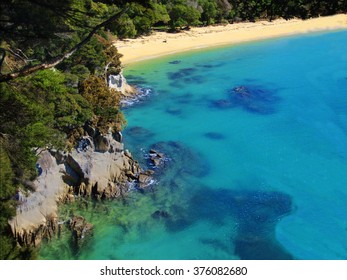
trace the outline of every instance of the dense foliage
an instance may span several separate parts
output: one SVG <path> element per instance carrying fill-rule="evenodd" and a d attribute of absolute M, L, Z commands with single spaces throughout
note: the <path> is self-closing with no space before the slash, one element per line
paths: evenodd
<path fill-rule="evenodd" d="M 37 176 L 35 151 L 39 148 L 47 148 L 72 149 L 81 134 L 81 127 L 88 121 L 92 120 L 103 131 L 110 129 L 121 130 L 126 122 L 119 108 L 120 93 L 108 88 L 106 82 L 108 74 L 116 74 L 120 72 L 120 55 L 112 43 L 114 37 L 104 28 L 99 28 L 90 37 L 90 32 L 113 16 L 127 9 L 125 5 L 117 6 L 111 3 L 106 4 L 100 1 L 82 1 L 72 0 L 50 1 L 20 0 L 6 0 L 0 2 L 0 67 L 0 77 L 10 73 L 20 73 L 37 65 L 48 64 L 77 45 L 79 50 L 65 58 L 53 68 L 42 70 L 19 76 L 9 81 L 0 82 L 0 243 L 0 258 L 32 258 L 33 254 L 30 248 L 19 248 L 11 236 L 8 220 L 15 214 L 16 194 L 19 189 L 24 193 L 31 188 L 30 182 Z M 87 38 L 86 43 L 80 44 Z"/>
<path fill-rule="evenodd" d="M 296 17 L 304 19 L 312 17 L 331 15 L 347 11 L 347 0 L 292 0 L 288 1 L 280 0 L 252 0 L 248 1 L 242 0 L 149 0 L 145 6 L 139 1 L 130 5 L 128 11 L 117 21 L 110 26 L 110 30 L 121 38 L 134 37 L 148 33 L 154 28 L 160 28 L 166 30 L 176 31 L 182 28 L 189 28 L 190 26 L 207 25 L 218 23 L 223 23 L 243 21 L 253 21 L 261 19 L 272 20 L 281 17 L 286 19 L 290 19 Z"/>
<path fill-rule="evenodd" d="M 287 19 L 295 17 L 306 18 L 333 14 L 347 11 L 347 0 L 212 0 L 158 0 L 136 1 L 110 0 L 1 0 L 0 6 L 0 203 L 0 259 L 9 258 L 31 258 L 32 253 L 30 248 L 17 248 L 7 222 L 15 213 L 16 202 L 15 197 L 17 189 L 25 190 L 30 187 L 29 181 L 37 177 L 35 150 L 40 147 L 52 147 L 66 149 L 73 147 L 81 132 L 81 128 L 87 120 L 99 126 L 101 131 L 122 129 L 126 122 L 119 108 L 119 93 L 109 89 L 106 83 L 107 75 L 121 72 L 120 55 L 112 44 L 115 37 L 123 39 L 150 33 L 154 28 L 175 31 L 192 26 L 241 21 L 252 21 L 260 19 L 272 20 L 279 17 Z M 1 79 L 12 73 L 20 73 L 9 80 Z"/>

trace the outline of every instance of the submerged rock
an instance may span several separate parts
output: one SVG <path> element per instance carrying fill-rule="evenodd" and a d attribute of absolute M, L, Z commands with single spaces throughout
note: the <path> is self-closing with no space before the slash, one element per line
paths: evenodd
<path fill-rule="evenodd" d="M 221 140 L 225 138 L 225 136 L 223 134 L 215 132 L 208 132 L 204 134 L 204 136 L 210 139 L 215 140 Z"/>
<path fill-rule="evenodd" d="M 151 216 L 153 217 L 151 218 L 157 219 L 164 218 L 166 219 L 171 217 L 171 216 L 167 211 L 161 210 L 155 210 L 157 211 L 153 212 Z"/>
<path fill-rule="evenodd" d="M 87 239 L 89 237 L 93 234 L 93 225 L 87 222 L 85 218 L 81 216 L 75 216 L 70 219 L 69 223 L 69 227 L 72 233 L 72 237 L 73 245 L 76 247 L 81 247 L 83 244 Z"/>
<path fill-rule="evenodd" d="M 259 86 L 251 85 L 244 85 L 236 87 L 229 91 L 230 99 L 232 103 L 237 106 L 241 106 L 244 109 L 250 112 L 260 114 L 271 114 L 276 112 L 275 105 L 281 100 L 276 96 L 276 92 L 272 90 Z"/>
<path fill-rule="evenodd" d="M 199 69 L 195 68 L 182 68 L 184 69 L 180 69 L 174 72 L 171 72 L 167 73 L 167 75 L 170 80 L 174 80 L 174 81 L 178 80 L 178 81 L 194 74 Z"/>
<path fill-rule="evenodd" d="M 181 60 L 173 60 L 175 61 L 170 61 L 169 64 L 180 64 L 181 62 Z"/>
<path fill-rule="evenodd" d="M 218 109 L 227 109 L 232 108 L 234 107 L 233 103 L 229 100 L 225 99 L 218 99 L 220 100 L 215 100 L 211 101 L 210 106 Z"/>
<path fill-rule="evenodd" d="M 153 176 L 154 172 L 155 171 L 150 170 L 146 170 L 148 171 L 140 172 L 140 174 L 138 176 L 139 187 L 143 189 L 144 188 L 145 188 L 151 184 L 152 184 L 153 180 L 152 174 Z"/>
<path fill-rule="evenodd" d="M 134 126 L 126 129 L 126 134 L 127 134 L 133 137 L 141 138 L 146 139 L 154 136 L 154 133 L 151 131 L 145 128 L 138 126 Z"/>
<path fill-rule="evenodd" d="M 272 114 L 276 112 L 277 110 L 276 106 L 280 100 L 275 90 L 269 89 L 261 86 L 253 85 L 243 85 L 235 87 L 228 91 L 228 95 L 226 99 L 211 100 L 209 103 L 209 107 L 220 109 L 230 109 L 240 107 L 249 112 L 263 115 Z"/>

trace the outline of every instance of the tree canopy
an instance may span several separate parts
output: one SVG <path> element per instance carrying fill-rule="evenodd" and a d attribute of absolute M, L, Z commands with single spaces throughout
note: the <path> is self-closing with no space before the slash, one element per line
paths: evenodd
<path fill-rule="evenodd" d="M 88 120 L 95 120 L 100 129 L 105 131 L 109 129 L 120 130 L 126 122 L 119 108 L 120 93 L 108 88 L 106 82 L 108 74 L 116 74 L 120 72 L 120 55 L 113 45 L 114 36 L 108 31 L 110 25 L 122 16 L 134 1 L 91 1 L 63 0 L 59 1 L 5 0 L 0 3 L 0 116 L 1 120 L 0 125 L 0 203 L 0 239 L 1 251 L 0 258 L 28 258 L 32 256 L 30 249 L 18 247 L 13 239 L 7 222 L 15 213 L 16 193 L 19 189 L 25 193 L 31 186 L 26 183 L 39 175 L 35 167 L 36 160 L 35 149 L 42 147 L 47 148 L 70 149 L 74 147 L 80 135 L 81 128 Z M 89 82 L 93 83 L 91 87 L 82 86 Z M 89 97 L 94 96 L 97 102 Z"/>

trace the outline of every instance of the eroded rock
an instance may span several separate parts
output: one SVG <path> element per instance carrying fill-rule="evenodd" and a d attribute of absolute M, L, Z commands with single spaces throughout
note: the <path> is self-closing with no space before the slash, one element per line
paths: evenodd
<path fill-rule="evenodd" d="M 80 247 L 87 239 L 88 237 L 92 236 L 93 232 L 93 226 L 92 224 L 87 222 L 85 218 L 81 216 L 75 216 L 70 219 L 69 223 L 69 227 L 72 233 L 73 242 L 76 247 Z"/>

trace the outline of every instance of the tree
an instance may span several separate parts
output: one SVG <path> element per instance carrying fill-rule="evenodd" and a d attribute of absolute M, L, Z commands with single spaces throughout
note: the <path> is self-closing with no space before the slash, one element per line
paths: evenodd
<path fill-rule="evenodd" d="M 201 20 L 204 24 L 208 25 L 213 24 L 218 13 L 217 6 L 216 2 L 213 0 L 199 0 L 199 3 L 202 9 Z"/>
<path fill-rule="evenodd" d="M 90 41 L 93 37 L 101 28 L 106 26 L 121 16 L 124 12 L 126 11 L 122 10 L 105 21 L 99 24 L 93 28 L 91 32 L 89 32 L 87 36 L 74 46 L 68 51 L 64 53 L 49 59 L 36 65 L 30 65 L 30 61 L 27 61 L 20 69 L 6 74 L 0 74 L 0 83 L 3 82 L 12 80 L 21 77 L 29 75 L 39 70 L 48 69 L 56 66 L 74 54 L 75 52 L 79 50 Z M 6 49 L 2 49 L 3 51 L 3 56 L 0 61 L 4 61 L 6 52 L 12 53 L 11 50 Z"/>
<path fill-rule="evenodd" d="M 52 1 L 46 0 L 39 1 L 35 0 L 4 0 L 1 2 L 0 27 L 0 49 L 1 53 L 0 62 L 0 83 L 12 80 L 20 77 L 29 75 L 37 71 L 54 67 L 59 64 L 79 50 L 89 42 L 97 32 L 106 27 L 126 13 L 129 8 L 129 3 L 138 1 L 115 1 L 120 7 L 115 6 L 112 1 L 105 1 L 109 6 L 103 5 L 102 1 L 94 2 L 90 0 L 81 1 L 73 0 Z M 41 42 L 45 47 L 39 56 L 30 57 L 30 51 L 33 46 Z M 9 65 L 11 60 L 16 66 L 15 70 L 10 67 L 5 67 L 4 64 Z M 145 5 L 149 4 L 148 1 L 139 1 Z M 12 56 L 8 61 L 8 56 Z"/>
<path fill-rule="evenodd" d="M 188 27 L 188 28 L 193 25 L 197 25 L 201 22 L 199 21 L 201 13 L 195 8 L 191 6 L 188 6 L 184 1 L 180 0 L 178 0 L 168 5 L 168 10 L 170 18 L 169 25 L 172 30 L 176 30 L 177 28 Z"/>

